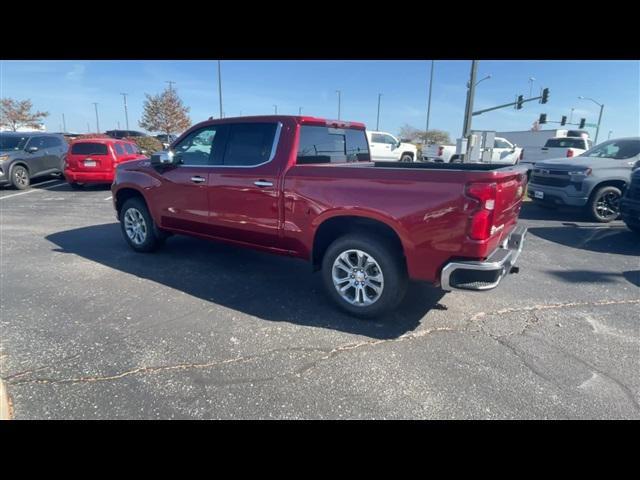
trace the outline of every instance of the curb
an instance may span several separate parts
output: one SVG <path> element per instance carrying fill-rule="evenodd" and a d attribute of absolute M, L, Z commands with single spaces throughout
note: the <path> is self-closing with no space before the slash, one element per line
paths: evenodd
<path fill-rule="evenodd" d="M 7 391 L 4 381 L 0 378 L 0 420 L 12 420 L 12 410 L 9 397 Z"/>

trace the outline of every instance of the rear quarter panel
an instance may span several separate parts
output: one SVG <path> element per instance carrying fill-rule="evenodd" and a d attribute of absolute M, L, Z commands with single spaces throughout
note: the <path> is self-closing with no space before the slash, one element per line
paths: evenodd
<path fill-rule="evenodd" d="M 466 182 L 490 179 L 514 179 L 505 189 L 516 189 L 515 178 L 526 170 L 521 167 L 509 174 L 496 171 L 489 172 L 429 170 L 413 170 L 340 165 L 301 165 L 292 167 L 287 173 L 284 184 L 284 241 L 287 248 L 306 258 L 310 257 L 315 233 L 320 225 L 329 218 L 347 215 L 360 216 L 380 221 L 393 228 L 400 238 L 406 256 L 409 275 L 412 279 L 436 282 L 440 269 L 450 258 L 485 258 L 493 251 L 515 226 L 522 198 L 502 206 L 508 209 L 499 218 L 503 226 L 488 242 L 474 242 L 467 237 L 467 225 L 470 215 L 464 192 Z"/>

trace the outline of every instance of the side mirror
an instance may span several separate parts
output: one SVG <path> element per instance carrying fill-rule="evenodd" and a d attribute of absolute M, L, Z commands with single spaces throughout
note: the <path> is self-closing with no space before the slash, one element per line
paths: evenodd
<path fill-rule="evenodd" d="M 29 147 L 25 150 L 29 153 L 35 153 L 39 150 L 38 147 L 32 146 L 30 147 Z"/>
<path fill-rule="evenodd" d="M 169 150 L 164 150 L 166 151 L 157 152 L 151 155 L 150 159 L 152 166 L 161 166 L 172 165 L 177 164 L 177 159 L 173 151 Z"/>

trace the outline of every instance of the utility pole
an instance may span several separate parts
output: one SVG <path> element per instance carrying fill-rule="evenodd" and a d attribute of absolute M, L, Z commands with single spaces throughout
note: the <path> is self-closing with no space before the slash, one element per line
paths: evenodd
<path fill-rule="evenodd" d="M 171 93 L 172 89 L 172 85 L 176 83 L 177 82 L 171 81 L 166 81 L 164 82 L 169 84 L 169 90 Z"/>
<path fill-rule="evenodd" d="M 273 105 L 275 110 L 275 115 L 279 114 L 278 113 L 278 107 L 277 105 Z"/>
<path fill-rule="evenodd" d="M 429 131 L 430 115 L 431 102 L 432 92 L 433 81 L 434 65 L 434 60 L 432 60 L 431 63 L 431 68 L 429 86 L 428 102 L 427 109 L 426 130 L 427 133 Z"/>
<path fill-rule="evenodd" d="M 573 113 L 575 109 L 573 106 L 571 109 L 569 121 L 570 125 L 572 123 L 572 119 Z"/>
<path fill-rule="evenodd" d="M 336 91 L 338 98 L 338 118 L 336 119 L 340 120 L 341 108 L 341 92 L 340 90 L 336 90 Z"/>
<path fill-rule="evenodd" d="M 126 125 L 126 129 L 129 130 L 128 113 L 127 106 L 127 102 L 126 98 L 128 94 L 126 93 L 121 93 L 122 97 L 123 95 L 124 105 L 125 119 Z"/>
<path fill-rule="evenodd" d="M 533 83 L 537 80 L 534 77 L 530 77 L 529 79 L 530 87 L 530 92 L 529 97 L 533 96 L 532 95 L 532 93 Z"/>
<path fill-rule="evenodd" d="M 94 102 L 93 101 L 94 108 L 95 106 L 96 121 L 97 129 L 97 133 L 100 133 L 99 121 L 98 108 L 98 103 Z"/>
<path fill-rule="evenodd" d="M 470 75 L 470 79 L 468 85 L 467 99 L 463 129 L 463 137 L 467 139 L 467 146 L 463 161 L 467 160 L 470 149 L 470 133 L 472 121 L 472 116 L 477 74 L 477 68 L 478 60 L 472 60 Z"/>
<path fill-rule="evenodd" d="M 117 129 L 120 130 L 120 124 L 118 120 L 117 123 Z"/>
<path fill-rule="evenodd" d="M 90 133 L 90 125 L 88 121 L 87 124 L 87 133 Z"/>
<path fill-rule="evenodd" d="M 302 107 L 299 107 L 299 111 L 298 115 L 301 116 L 302 114 Z"/>
<path fill-rule="evenodd" d="M 65 116 L 63 112 L 62 114 L 63 128 L 63 132 L 65 133 L 67 132 L 66 127 L 66 125 Z"/>
<path fill-rule="evenodd" d="M 610 139 L 611 135 L 613 132 L 611 129 L 608 134 L 608 140 Z"/>
<path fill-rule="evenodd" d="M 223 118 L 223 109 L 222 94 L 221 73 L 221 62 L 222 61 L 218 60 L 218 76 L 219 104 L 220 118 Z"/>
<path fill-rule="evenodd" d="M 382 94 L 383 93 L 379 93 L 378 96 L 378 101 L 377 118 L 376 127 L 376 131 L 379 131 L 379 127 L 380 111 L 380 106 Z"/>

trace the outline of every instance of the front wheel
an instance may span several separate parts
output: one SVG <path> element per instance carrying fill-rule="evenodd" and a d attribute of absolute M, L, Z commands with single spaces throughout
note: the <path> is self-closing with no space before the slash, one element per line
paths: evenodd
<path fill-rule="evenodd" d="M 622 196 L 622 192 L 619 188 L 612 186 L 605 186 L 597 190 L 592 196 L 588 207 L 590 215 L 596 222 L 607 223 L 617 219 L 620 213 L 620 200 Z"/>
<path fill-rule="evenodd" d="M 156 227 L 144 201 L 139 198 L 130 198 L 123 206 L 120 215 L 120 223 L 122 232 L 125 239 L 131 248 L 138 252 L 150 252 L 156 250 L 163 242 L 165 238 Z"/>
<path fill-rule="evenodd" d="M 16 165 L 11 171 L 11 181 L 14 187 L 19 190 L 24 190 L 30 187 L 30 176 L 28 171 L 25 167 L 21 165 Z"/>
<path fill-rule="evenodd" d="M 349 234 L 334 241 L 328 248 L 323 258 L 322 273 L 326 291 L 333 301 L 346 312 L 359 317 L 370 318 L 389 312 L 399 304 L 405 296 L 408 280 L 403 258 L 390 242 L 377 238 L 370 238 L 363 234 Z"/>
<path fill-rule="evenodd" d="M 413 156 L 409 154 L 403 154 L 401 157 L 400 161 L 406 163 L 414 162 L 413 161 Z"/>

